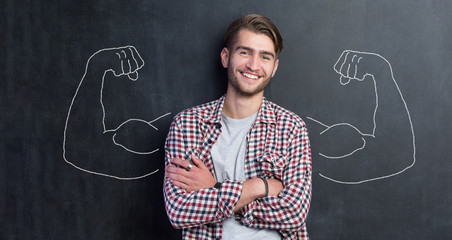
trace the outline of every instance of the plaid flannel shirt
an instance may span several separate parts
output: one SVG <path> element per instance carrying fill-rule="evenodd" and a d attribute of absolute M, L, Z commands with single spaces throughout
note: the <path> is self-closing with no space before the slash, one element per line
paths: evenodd
<path fill-rule="evenodd" d="M 225 180 L 220 188 L 209 188 L 188 192 L 173 185 L 168 179 L 164 179 L 164 194 L 166 210 L 171 223 L 176 228 L 183 228 L 183 239 L 207 240 L 214 239 L 222 239 L 222 221 L 230 217 L 234 217 L 248 227 L 261 229 L 265 228 L 279 230 L 284 239 L 309 239 L 305 222 L 310 204 L 311 192 L 311 153 L 307 130 L 304 122 L 295 114 L 263 98 L 256 120 L 247 134 L 247 147 L 245 163 L 245 174 L 247 179 L 258 177 L 273 178 L 283 181 L 284 189 L 278 196 L 271 196 L 258 199 L 244 207 L 239 212 L 234 214 L 233 210 L 241 195 L 243 183 L 232 179 Z M 214 169 L 210 149 L 221 133 L 221 113 L 225 96 L 221 99 L 188 109 L 175 116 L 167 137 L 165 145 L 165 166 L 173 158 L 189 159 L 194 153 L 213 173 Z"/>

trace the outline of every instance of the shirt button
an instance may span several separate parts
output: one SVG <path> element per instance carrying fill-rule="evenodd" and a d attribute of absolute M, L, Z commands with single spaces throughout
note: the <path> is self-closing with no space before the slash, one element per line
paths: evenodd
<path fill-rule="evenodd" d="M 209 144 L 213 143 L 211 142 L 213 141 L 209 139 L 207 142 Z"/>

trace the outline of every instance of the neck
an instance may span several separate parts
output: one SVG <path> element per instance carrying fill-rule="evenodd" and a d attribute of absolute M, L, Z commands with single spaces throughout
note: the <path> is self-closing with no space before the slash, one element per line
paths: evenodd
<path fill-rule="evenodd" d="M 222 112 L 227 116 L 234 119 L 242 119 L 250 116 L 258 111 L 262 103 L 263 92 L 256 94 L 252 96 L 238 96 L 234 91 L 228 91 L 225 100 Z"/>

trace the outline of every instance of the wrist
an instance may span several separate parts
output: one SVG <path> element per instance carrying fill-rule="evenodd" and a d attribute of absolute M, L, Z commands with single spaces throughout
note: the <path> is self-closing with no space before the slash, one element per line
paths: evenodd
<path fill-rule="evenodd" d="M 254 179 L 245 180 L 247 181 L 243 182 L 243 192 L 247 194 L 245 195 L 253 199 L 252 200 L 252 201 L 264 197 L 266 193 L 265 189 L 265 185 L 263 181 L 259 178 L 252 178 Z"/>
<path fill-rule="evenodd" d="M 263 182 L 265 186 L 265 193 L 264 197 L 268 197 L 269 191 L 269 187 L 268 183 L 266 179 L 262 177 L 259 178 L 263 181 Z"/>

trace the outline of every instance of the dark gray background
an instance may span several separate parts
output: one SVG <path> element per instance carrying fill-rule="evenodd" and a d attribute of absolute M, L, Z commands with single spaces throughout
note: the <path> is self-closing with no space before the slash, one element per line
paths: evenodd
<path fill-rule="evenodd" d="M 312 135 L 314 168 L 312 205 L 307 224 L 312 239 L 449 239 L 452 235 L 452 172 L 450 140 L 451 130 L 452 22 L 450 1 L 364 1 L 360 0 L 340 1 L 313 0 L 309 1 L 153 1 L 17 1 L 7 0 L 1 7 L 0 39 L 0 94 L 0 215 L 0 239 L 180 239 L 180 232 L 172 228 L 165 214 L 162 193 L 163 151 L 149 156 L 147 168 L 161 171 L 142 180 L 122 181 L 85 173 L 74 168 L 62 160 L 63 133 L 69 106 L 84 72 L 86 62 L 93 53 L 102 48 L 134 45 L 147 63 L 140 72 L 139 87 L 124 86 L 125 82 L 111 80 L 111 88 L 106 94 L 112 123 L 119 123 L 132 116 L 150 120 L 167 112 L 174 114 L 186 108 L 218 98 L 225 92 L 225 73 L 219 62 L 223 34 L 231 21 L 242 15 L 253 12 L 264 14 L 275 22 L 284 38 L 285 48 L 280 57 L 280 68 L 265 93 L 269 99 L 293 111 L 305 119 L 310 116 L 330 122 L 341 121 L 342 111 L 331 111 L 328 105 L 337 100 L 337 76 L 332 67 L 344 49 L 378 53 L 389 61 L 412 117 L 416 139 L 416 164 L 405 172 L 392 178 L 356 185 L 340 185 L 318 176 L 327 163 L 316 152 L 319 141 Z M 162 145 L 172 117 L 168 117 L 159 122 L 161 131 L 149 141 Z M 366 101 L 358 101 L 359 105 L 346 109 L 357 114 L 373 105 Z M 388 145 L 371 158 L 385 158 L 384 151 L 398 151 L 398 145 Z M 359 99 L 367 93 L 357 92 L 349 97 Z M 337 167 L 337 171 L 346 176 L 348 169 Z M 386 119 L 397 121 L 398 116 L 387 114 Z M 133 164 L 126 159 L 113 165 Z M 394 164 L 405 160 L 393 158 Z M 86 148 L 87 153 L 96 149 Z"/>

